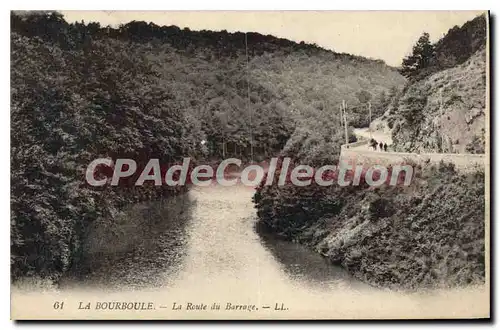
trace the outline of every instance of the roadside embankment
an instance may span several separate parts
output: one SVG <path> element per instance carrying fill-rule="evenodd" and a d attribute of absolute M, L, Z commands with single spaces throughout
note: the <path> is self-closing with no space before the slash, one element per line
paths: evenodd
<path fill-rule="evenodd" d="M 368 147 L 368 140 L 362 140 L 353 143 L 342 145 L 341 148 L 340 159 L 345 162 L 351 164 L 376 164 L 385 166 L 390 165 L 406 163 L 410 162 L 422 166 L 426 166 L 430 164 L 437 164 L 441 162 L 447 163 L 451 163 L 460 171 L 472 172 L 485 169 L 487 159 L 484 154 L 469 154 L 447 153 L 412 153 L 385 151 L 376 151 Z"/>
<path fill-rule="evenodd" d="M 298 187 L 290 184 L 282 186 L 260 186 L 254 198 L 260 222 L 284 239 L 300 242 L 312 248 L 335 264 L 341 265 L 357 278 L 376 286 L 408 289 L 462 286 L 477 283 L 485 283 L 485 252 L 484 229 L 485 221 L 484 174 L 480 172 L 459 172 L 449 165 L 441 164 L 429 166 L 418 172 L 410 186 L 384 186 L 376 188 L 365 185 L 341 187 L 337 185 L 322 187 L 313 184 L 305 187 Z"/>

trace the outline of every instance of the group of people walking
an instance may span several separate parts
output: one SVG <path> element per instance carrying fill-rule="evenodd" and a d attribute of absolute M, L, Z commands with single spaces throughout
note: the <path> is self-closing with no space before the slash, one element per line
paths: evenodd
<path fill-rule="evenodd" d="M 370 145 L 374 150 L 375 152 L 377 149 L 377 144 L 378 146 L 380 151 L 386 151 L 387 153 L 387 149 L 388 147 L 386 143 L 378 142 L 374 139 L 372 138 L 370 141 Z"/>

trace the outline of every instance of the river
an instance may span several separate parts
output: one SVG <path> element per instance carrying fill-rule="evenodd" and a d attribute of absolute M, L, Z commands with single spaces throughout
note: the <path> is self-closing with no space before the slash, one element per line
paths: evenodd
<path fill-rule="evenodd" d="M 330 318 L 429 317 L 447 315 L 472 314 L 479 306 L 469 304 L 455 306 L 458 300 L 464 302 L 462 291 L 411 294 L 389 291 L 371 287 L 351 277 L 344 269 L 330 264 L 318 254 L 301 245 L 276 239 L 271 235 L 260 235 L 255 231 L 256 213 L 252 202 L 253 188 L 242 186 L 225 187 L 221 186 L 195 187 L 188 193 L 192 204 L 189 218 L 182 228 L 166 226 L 166 231 L 175 231 L 176 242 L 167 239 L 173 233 L 161 233 L 157 230 L 147 243 L 148 248 L 139 245 L 133 252 L 98 269 L 83 282 L 65 284 L 54 294 L 42 296 L 48 303 L 63 296 L 73 308 L 65 311 L 65 317 L 81 317 L 83 313 L 76 308 L 82 301 L 145 300 L 154 302 L 156 310 L 142 312 L 141 317 L 148 318 L 306 318 Z M 108 317 L 133 318 L 139 314 L 126 314 L 122 311 L 102 311 L 92 317 L 104 318 Z M 186 305 L 209 306 L 214 303 L 220 304 L 222 311 L 185 311 Z M 255 305 L 257 310 L 251 312 L 238 310 L 224 311 L 228 303 L 232 305 Z M 31 310 L 31 315 L 43 316 L 43 310 Z M 39 299 L 32 297 L 24 296 L 17 299 L 17 303 L 22 304 L 23 299 Z M 183 306 L 184 313 L 175 310 L 174 304 Z M 479 299 L 467 292 L 473 301 Z"/>
<path fill-rule="evenodd" d="M 192 197 L 196 200 L 196 206 L 186 232 L 187 241 L 186 256 L 178 272 L 171 280 L 172 287 L 184 287 L 195 285 L 199 290 L 224 291 L 229 288 L 240 289 L 244 288 L 250 292 L 271 291 L 279 287 L 285 290 L 321 291 L 340 287 L 367 288 L 367 286 L 349 276 L 343 269 L 329 264 L 318 254 L 298 244 L 278 240 L 269 235 L 259 236 L 255 230 L 256 216 L 252 200 L 254 188 L 240 186 L 226 187 L 220 186 L 213 186 L 209 188 L 197 187 L 190 192 Z"/>
<path fill-rule="evenodd" d="M 369 286 L 353 278 L 342 268 L 330 264 L 321 256 L 308 248 L 298 244 L 281 240 L 268 233 L 257 233 L 256 228 L 257 217 L 252 199 L 255 189 L 241 185 L 226 187 L 218 185 L 207 187 L 194 186 L 189 193 L 189 212 L 187 218 L 181 221 L 161 220 L 161 214 L 156 214 L 151 221 L 157 224 L 140 243 L 136 244 L 127 252 L 98 264 L 83 280 L 84 285 L 106 291 L 129 289 L 165 288 L 182 290 L 195 287 L 198 292 L 205 291 L 223 292 L 229 288 L 241 290 L 242 287 L 252 292 L 276 290 L 279 286 L 284 290 L 300 290 L 311 292 L 338 289 L 339 287 L 355 289 L 369 289 Z M 83 279 L 63 281 L 65 287 L 76 287 L 81 285 Z M 172 207 L 168 207 L 163 211 L 165 215 Z"/>

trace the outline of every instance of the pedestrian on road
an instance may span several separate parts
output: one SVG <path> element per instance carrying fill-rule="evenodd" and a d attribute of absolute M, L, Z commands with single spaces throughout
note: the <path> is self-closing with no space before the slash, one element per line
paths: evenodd
<path fill-rule="evenodd" d="M 388 147 L 386 143 L 384 143 L 384 151 L 387 152 L 387 149 Z"/>
<path fill-rule="evenodd" d="M 370 141 L 370 143 L 371 147 L 375 150 L 373 151 L 376 151 L 377 145 L 377 141 L 372 138 Z"/>
<path fill-rule="evenodd" d="M 379 146 L 380 151 L 383 151 L 383 143 L 381 142 L 380 141 Z"/>

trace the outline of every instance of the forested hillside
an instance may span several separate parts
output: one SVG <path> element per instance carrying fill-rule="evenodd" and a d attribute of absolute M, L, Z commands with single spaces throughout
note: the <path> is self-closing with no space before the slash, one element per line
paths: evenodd
<path fill-rule="evenodd" d="M 340 187 L 336 183 L 328 187 L 313 184 L 304 188 L 292 185 L 278 186 L 260 186 L 254 198 L 261 226 L 287 240 L 292 240 L 309 246 L 335 264 L 341 265 L 359 279 L 376 286 L 409 289 L 463 286 L 483 283 L 485 278 L 485 253 L 484 226 L 485 222 L 484 173 L 463 174 L 456 171 L 452 165 L 440 164 L 436 166 L 415 169 L 417 174 L 410 186 L 383 186 L 379 188 L 370 187 L 363 181 L 357 186 Z"/>
<path fill-rule="evenodd" d="M 306 244 L 333 262 L 341 265 L 358 278 L 377 286 L 410 289 L 425 287 L 446 287 L 485 283 L 485 247 L 484 234 L 485 212 L 485 177 L 482 169 L 466 174 L 458 172 L 452 164 L 441 164 L 434 166 L 414 167 L 416 175 L 409 187 L 383 186 L 376 188 L 366 185 L 340 187 L 334 183 L 330 188 L 312 184 L 304 188 L 291 185 L 258 187 L 254 200 L 261 225 L 282 238 Z M 403 60 L 400 71 L 408 80 L 403 89 L 392 89 L 385 101 L 386 112 L 372 127 L 384 126 L 393 133 L 394 149 L 409 152 L 469 152 L 484 153 L 486 98 L 486 17 L 480 16 L 460 27 L 453 27 L 445 37 L 434 44 L 430 43 L 428 34 L 424 33 L 409 56 Z M 284 151 L 312 161 L 315 165 L 329 164 L 332 160 L 331 148 L 336 146 L 317 138 L 314 144 L 304 138 L 312 135 L 309 131 L 298 128 L 285 147 Z M 309 125 L 319 132 L 329 129 L 312 121 Z"/>
<path fill-rule="evenodd" d="M 342 135 L 339 127 L 338 106 L 343 99 L 349 104 L 349 125 L 367 124 L 366 103 L 405 81 L 395 70 L 381 62 L 345 54 L 338 54 L 313 45 L 252 33 L 247 34 L 248 53 L 246 57 L 245 34 L 192 30 L 143 22 L 133 22 L 116 28 L 102 27 L 97 23 L 68 24 L 59 13 L 11 14 L 11 176 L 12 274 L 14 278 L 34 274 L 56 278 L 79 262 L 82 241 L 90 224 L 98 218 L 113 220 L 125 204 L 172 196 L 186 190 L 155 186 L 90 189 L 84 184 L 84 170 L 91 160 L 102 157 L 135 159 L 140 165 L 151 158 L 159 158 L 161 163 L 176 163 L 183 157 L 191 157 L 199 161 L 234 156 L 247 160 L 258 160 L 278 154 L 290 139 L 287 150 L 304 154 L 307 150 L 330 144 L 330 155 L 337 155 Z"/>

